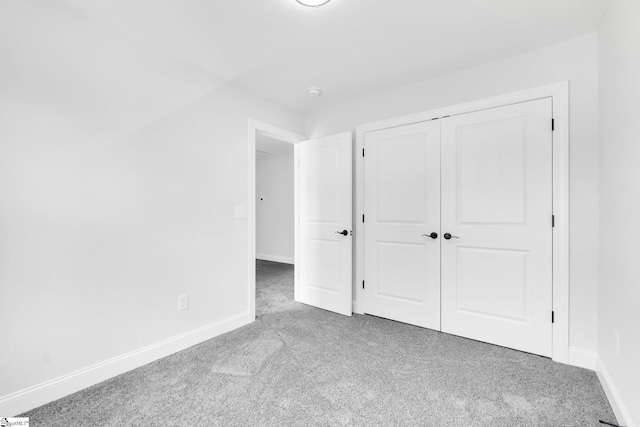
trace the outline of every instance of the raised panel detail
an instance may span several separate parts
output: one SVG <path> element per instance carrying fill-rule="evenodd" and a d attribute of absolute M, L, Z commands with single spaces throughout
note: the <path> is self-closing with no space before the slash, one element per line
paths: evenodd
<path fill-rule="evenodd" d="M 309 281 L 308 286 L 314 288 L 335 293 L 339 293 L 340 253 L 340 242 L 335 240 L 307 239 L 307 254 L 309 261 L 308 265 L 309 273 L 307 276 Z"/>
<path fill-rule="evenodd" d="M 525 224 L 526 220 L 526 123 L 524 118 L 517 117 L 508 119 L 458 127 L 456 138 L 457 143 L 458 181 L 457 195 L 458 204 L 458 224 L 480 224 L 484 223 L 494 225 L 506 224 L 510 225 Z"/>
<path fill-rule="evenodd" d="M 527 251 L 513 250 L 464 247 L 458 246 L 456 251 L 457 261 L 457 311 L 471 314 L 486 315 L 511 320 L 526 322 L 527 318 Z"/>
<path fill-rule="evenodd" d="M 426 167 L 425 160 L 427 146 L 425 132 L 379 141 L 377 145 L 377 220 L 381 223 L 422 223 L 425 217 L 426 181 Z"/>
<path fill-rule="evenodd" d="M 424 284 L 426 279 L 425 261 L 427 257 L 425 244 L 418 244 L 387 242 L 377 242 L 377 284 L 376 295 L 420 303 L 425 301 L 425 288 Z"/>
<path fill-rule="evenodd" d="M 339 204 L 341 190 L 340 183 L 341 178 L 340 173 L 341 162 L 340 149 L 340 145 L 329 145 L 310 149 L 310 156 L 314 158 L 314 162 L 310 162 L 307 166 L 307 186 L 304 190 L 315 196 L 308 198 L 308 213 L 309 222 L 314 223 L 332 223 L 339 224 Z"/>

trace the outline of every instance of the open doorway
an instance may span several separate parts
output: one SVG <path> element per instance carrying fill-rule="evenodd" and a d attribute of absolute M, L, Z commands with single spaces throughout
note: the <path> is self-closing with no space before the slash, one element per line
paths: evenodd
<path fill-rule="evenodd" d="M 294 265 L 295 234 L 294 221 L 294 145 L 260 133 L 256 137 L 256 259 Z"/>
<path fill-rule="evenodd" d="M 249 227 L 249 308 L 252 319 L 256 318 L 256 299 L 260 298 L 261 308 L 258 312 L 279 298 L 292 301 L 296 293 L 297 275 L 295 269 L 297 254 L 298 219 L 297 204 L 297 168 L 298 150 L 297 143 L 306 138 L 267 124 L 250 121 L 249 148 L 249 207 L 248 211 Z M 268 286 L 277 295 L 273 301 L 264 299 L 271 296 L 255 289 L 258 283 L 261 287 Z M 280 298 L 287 294 L 291 298 Z"/>
<path fill-rule="evenodd" d="M 352 205 L 352 133 L 346 132 L 310 140 L 266 124 L 250 121 L 249 128 L 248 208 L 247 213 L 249 223 L 248 304 L 251 321 L 256 319 L 256 215 L 258 202 L 266 204 L 257 200 L 259 196 L 256 191 L 256 141 L 268 139 L 293 144 L 294 180 L 294 257 L 293 296 L 295 301 L 348 316 L 352 315 L 352 232 L 353 228 Z"/>
<path fill-rule="evenodd" d="M 256 168 L 255 181 L 256 195 L 255 199 L 256 209 L 256 317 L 273 312 L 277 312 L 284 309 L 294 301 L 295 240 L 295 188 L 294 145 L 257 131 L 256 138 Z"/>

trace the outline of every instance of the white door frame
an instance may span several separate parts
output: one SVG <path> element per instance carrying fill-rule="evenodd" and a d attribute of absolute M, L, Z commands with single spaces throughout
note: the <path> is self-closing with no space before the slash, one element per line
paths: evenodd
<path fill-rule="evenodd" d="M 248 302 L 250 321 L 255 321 L 256 276 L 255 272 L 256 266 L 256 204 L 255 200 L 256 194 L 256 136 L 257 132 L 288 143 L 294 144 L 294 231 L 294 267 L 298 262 L 299 243 L 298 238 L 299 234 L 298 201 L 299 171 L 298 172 L 299 160 L 298 143 L 308 138 L 283 129 L 251 119 L 249 119 L 248 152 L 248 197 L 247 204 L 248 236 L 248 265 L 249 269 L 248 282 Z M 294 295 L 297 300 L 298 294 L 298 269 L 294 269 Z"/>
<path fill-rule="evenodd" d="M 555 217 L 555 226 L 553 230 L 553 307 L 554 315 L 552 360 L 567 364 L 569 357 L 569 81 L 554 84 L 438 109 L 363 125 L 356 128 L 355 165 L 355 208 L 354 213 L 355 235 L 355 288 L 354 313 L 364 314 L 364 292 L 361 285 L 364 279 L 364 227 L 362 221 L 364 210 L 364 161 L 361 154 L 364 147 L 364 135 L 369 132 L 466 113 L 545 98 L 552 98 L 552 116 L 555 122 L 555 130 L 553 134 L 553 211 Z"/>

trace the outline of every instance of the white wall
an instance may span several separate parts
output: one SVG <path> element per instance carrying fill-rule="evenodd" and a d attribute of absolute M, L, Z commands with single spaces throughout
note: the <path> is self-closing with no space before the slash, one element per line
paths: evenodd
<path fill-rule="evenodd" d="M 289 145 L 289 154 L 268 155 L 256 161 L 256 253 L 258 259 L 262 259 L 293 264 L 294 260 L 294 167 L 293 158 L 293 144 L 282 143 Z"/>
<path fill-rule="evenodd" d="M 250 118 L 303 134 L 303 116 L 224 82 L 184 62 L 122 39 L 103 26 L 64 11 L 51 3 L 35 1 L 9 1 L 0 3 L 0 127 L 0 343 L 0 408 L 3 416 L 11 415 L 1 398 L 174 336 L 248 312 L 248 222 L 234 217 L 234 205 L 248 205 L 248 124 Z M 177 312 L 177 296 L 186 293 L 190 296 L 190 310 Z"/>
<path fill-rule="evenodd" d="M 626 419 L 618 419 L 622 425 L 640 425 L 640 263 L 637 259 L 640 255 L 640 107 L 640 3 L 635 0 L 616 0 L 611 3 L 601 28 L 600 37 L 600 186 L 601 201 L 600 208 L 600 243 L 599 341 L 598 352 L 601 366 L 610 379 L 619 399 L 618 415 L 626 411 Z M 616 354 L 614 330 L 620 335 L 620 355 Z"/>
<path fill-rule="evenodd" d="M 570 105 L 571 113 L 571 172 L 571 221 L 570 346 L 587 355 L 587 360 L 595 360 L 597 318 L 598 224 L 598 47 L 597 34 L 591 34 L 549 47 L 409 86 L 378 94 L 307 116 L 307 134 L 316 137 L 353 129 L 358 125 L 526 89 L 570 79 L 571 93 Z"/>

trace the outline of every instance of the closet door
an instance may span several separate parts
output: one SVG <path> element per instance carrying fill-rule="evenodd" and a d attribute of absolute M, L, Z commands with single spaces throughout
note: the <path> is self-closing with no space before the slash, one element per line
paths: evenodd
<path fill-rule="evenodd" d="M 552 101 L 548 98 L 442 119 L 442 232 L 452 234 L 451 239 L 442 239 L 442 331 L 545 356 L 551 356 L 552 346 Z"/>
<path fill-rule="evenodd" d="M 434 329 L 440 329 L 440 122 L 431 121 L 372 132 L 365 135 L 364 179 L 365 183 L 364 197 L 365 215 L 364 229 L 365 295 L 365 313 Z"/>

